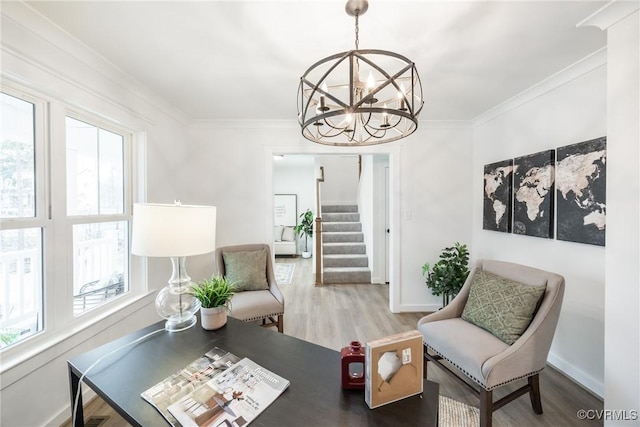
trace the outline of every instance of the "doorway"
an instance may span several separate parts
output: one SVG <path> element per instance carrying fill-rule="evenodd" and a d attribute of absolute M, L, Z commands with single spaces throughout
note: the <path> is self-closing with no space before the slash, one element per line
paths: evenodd
<path fill-rule="evenodd" d="M 397 175 L 400 153 L 399 147 L 386 147 L 382 150 L 378 147 L 361 147 L 358 152 L 350 150 L 348 154 L 365 156 L 371 154 L 380 159 L 385 159 L 385 165 L 375 178 L 375 192 L 382 196 L 382 205 L 383 209 L 378 220 L 378 241 L 375 255 L 376 283 L 389 283 L 389 307 L 392 312 L 399 312 L 399 288 L 395 284 L 399 282 L 394 276 L 398 275 L 397 267 L 399 258 L 398 251 L 399 236 L 392 231 L 399 228 L 393 225 L 399 221 L 399 213 L 398 200 L 394 195 L 399 193 L 395 188 L 400 184 Z M 279 187 L 283 178 L 280 169 L 286 162 L 287 157 L 297 163 L 299 168 L 309 167 L 314 164 L 312 172 L 307 169 L 301 172 L 305 179 L 309 179 L 308 185 L 304 184 L 307 189 L 305 193 L 312 200 L 315 196 L 315 180 L 319 173 L 315 159 L 324 156 L 346 155 L 342 153 L 336 153 L 335 147 L 317 149 L 306 151 L 301 149 L 278 147 L 266 148 L 266 194 L 271 196 L 267 198 L 267 206 L 269 212 L 273 212 L 273 194 L 293 191 L 289 189 Z M 267 229 L 271 235 L 273 228 L 273 215 L 269 215 L 267 221 Z M 299 196 L 298 215 L 304 211 L 304 203 Z M 289 179 L 296 173 L 288 173 Z M 315 215 L 315 199 L 312 204 Z M 315 262 L 313 268 L 315 274 Z"/>

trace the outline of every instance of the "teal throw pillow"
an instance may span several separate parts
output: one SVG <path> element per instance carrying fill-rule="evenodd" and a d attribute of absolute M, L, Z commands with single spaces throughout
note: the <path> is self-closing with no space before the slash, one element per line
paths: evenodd
<path fill-rule="evenodd" d="M 225 268 L 225 276 L 229 282 L 233 284 L 235 292 L 265 290 L 269 288 L 266 276 L 267 254 L 266 248 L 259 251 L 223 252 L 223 257 Z"/>
<path fill-rule="evenodd" d="M 477 270 L 472 280 L 469 296 L 461 317 L 465 320 L 488 331 L 507 344 L 511 345 L 519 338 L 529 325 L 534 315 L 540 300 L 546 289 L 546 285 L 528 285 L 507 279 L 484 270 Z"/>

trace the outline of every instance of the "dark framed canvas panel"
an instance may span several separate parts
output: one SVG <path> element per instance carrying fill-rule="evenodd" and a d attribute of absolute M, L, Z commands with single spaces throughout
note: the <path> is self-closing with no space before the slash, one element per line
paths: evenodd
<path fill-rule="evenodd" d="M 606 136 L 558 148 L 557 153 L 556 182 L 557 202 L 557 239 L 567 241 L 604 246 L 606 230 Z"/>
<path fill-rule="evenodd" d="M 513 233 L 518 234 L 546 238 L 553 238 L 554 228 L 554 210 L 555 150 L 548 150 L 514 159 L 513 187 L 514 193 Z"/>
<path fill-rule="evenodd" d="M 506 232 L 511 232 L 512 208 L 513 161 L 513 159 L 507 160 L 490 164 L 484 166 L 483 211 L 483 228 L 487 230 Z"/>

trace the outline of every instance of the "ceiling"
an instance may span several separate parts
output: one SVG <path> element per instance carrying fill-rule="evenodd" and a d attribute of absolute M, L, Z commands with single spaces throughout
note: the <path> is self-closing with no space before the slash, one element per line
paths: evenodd
<path fill-rule="evenodd" d="M 296 120 L 296 96 L 299 79 L 306 69 L 321 58 L 354 48 L 354 19 L 344 12 L 345 1 L 236 1 L 27 1 L 31 6 L 192 119 L 248 120 Z M 576 24 L 604 5 L 602 1 L 465 1 L 371 0 L 368 11 L 360 19 L 359 41 L 361 49 L 383 49 L 397 52 L 415 61 L 423 84 L 426 103 L 419 120 L 469 120 L 606 45 L 606 33 L 592 27 L 577 28 Z"/>

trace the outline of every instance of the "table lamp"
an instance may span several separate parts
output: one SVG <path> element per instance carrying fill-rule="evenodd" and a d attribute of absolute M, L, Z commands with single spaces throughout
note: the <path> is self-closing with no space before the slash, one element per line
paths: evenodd
<path fill-rule="evenodd" d="M 216 215 L 216 206 L 182 205 L 179 201 L 174 204 L 134 204 L 131 254 L 150 257 L 171 257 L 173 270 L 167 286 L 158 293 L 155 303 L 158 314 L 166 320 L 165 329 L 172 332 L 182 331 L 193 326 L 197 321 L 195 314 L 200 308 L 200 301 L 191 294 L 191 280 L 186 271 L 186 257 L 215 251 Z"/>

